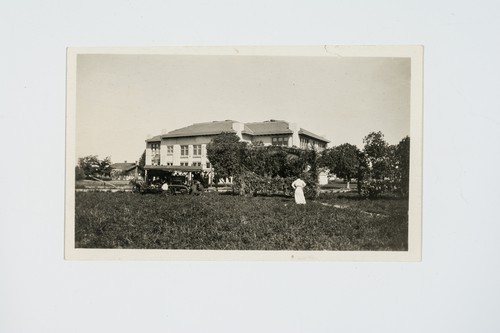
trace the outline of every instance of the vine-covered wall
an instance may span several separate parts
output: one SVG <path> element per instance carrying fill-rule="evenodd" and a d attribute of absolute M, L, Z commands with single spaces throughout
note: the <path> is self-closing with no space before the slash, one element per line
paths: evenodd
<path fill-rule="evenodd" d="M 241 193 L 245 193 L 271 195 L 275 194 L 292 195 L 293 191 L 291 185 L 293 181 L 300 177 L 307 185 L 304 189 L 305 196 L 308 198 L 313 198 L 317 197 L 319 193 L 318 174 L 318 153 L 314 150 L 303 150 L 295 148 L 278 146 L 271 146 L 249 145 L 246 148 L 242 172 L 235 177 L 234 184 L 235 190 Z"/>

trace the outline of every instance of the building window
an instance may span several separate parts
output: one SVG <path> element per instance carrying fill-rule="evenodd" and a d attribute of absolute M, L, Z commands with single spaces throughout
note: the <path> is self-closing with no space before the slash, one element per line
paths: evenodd
<path fill-rule="evenodd" d="M 181 145 L 181 156 L 188 156 L 188 145 Z"/>
<path fill-rule="evenodd" d="M 188 162 L 182 162 L 181 161 L 180 166 L 188 166 Z"/>
<path fill-rule="evenodd" d="M 211 166 L 210 162 L 206 162 L 206 168 L 211 168 Z"/>
<path fill-rule="evenodd" d="M 193 162 L 193 164 L 191 165 L 196 166 L 201 166 L 201 162 Z"/>
<path fill-rule="evenodd" d="M 151 143 L 151 149 L 152 165 L 159 165 L 160 163 L 160 143 Z"/>
<path fill-rule="evenodd" d="M 196 156 L 201 156 L 201 145 L 193 145 L 193 155 Z"/>
<path fill-rule="evenodd" d="M 286 137 L 272 137 L 272 145 L 283 146 L 288 146 L 288 138 Z"/>
<path fill-rule="evenodd" d="M 167 155 L 172 155 L 173 153 L 173 145 L 167 145 Z"/>
<path fill-rule="evenodd" d="M 309 148 L 309 140 L 306 138 L 300 138 L 300 146 L 302 149 L 306 149 Z"/>
<path fill-rule="evenodd" d="M 167 166 L 171 166 L 174 164 L 171 162 L 167 162 L 166 164 Z"/>

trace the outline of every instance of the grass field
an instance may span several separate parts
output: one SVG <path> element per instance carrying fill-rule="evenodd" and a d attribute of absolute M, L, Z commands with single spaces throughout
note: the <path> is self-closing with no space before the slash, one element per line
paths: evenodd
<path fill-rule="evenodd" d="M 342 195 L 329 194 L 320 196 L 317 200 L 310 201 L 304 206 L 295 205 L 292 197 L 243 197 L 206 192 L 203 196 L 178 196 L 144 195 L 128 193 L 76 193 L 75 225 L 76 231 L 76 247 L 83 248 L 176 249 L 282 250 L 407 250 L 408 218 L 408 199 L 385 198 L 373 201 L 361 200 L 354 194 L 349 193 Z"/>

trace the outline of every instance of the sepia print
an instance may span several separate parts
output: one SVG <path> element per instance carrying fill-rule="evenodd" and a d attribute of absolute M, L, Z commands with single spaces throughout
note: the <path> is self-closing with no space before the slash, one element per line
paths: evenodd
<path fill-rule="evenodd" d="M 416 261 L 421 260 L 422 108 L 422 46 L 333 46 L 295 47 L 170 47 L 148 48 L 68 48 L 67 55 L 66 219 L 65 254 L 66 259 L 185 260 L 337 260 Z"/>

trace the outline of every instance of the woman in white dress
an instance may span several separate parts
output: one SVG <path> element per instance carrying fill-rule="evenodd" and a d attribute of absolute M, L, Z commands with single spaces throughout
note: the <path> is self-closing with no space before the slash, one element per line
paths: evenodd
<path fill-rule="evenodd" d="M 306 183 L 302 180 L 299 178 L 293 182 L 292 185 L 295 191 L 295 200 L 296 204 L 306 204 L 305 198 L 304 196 L 303 189 L 306 185 Z"/>

